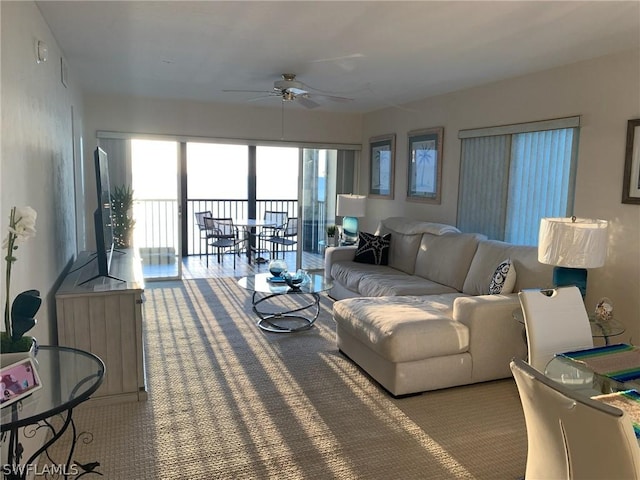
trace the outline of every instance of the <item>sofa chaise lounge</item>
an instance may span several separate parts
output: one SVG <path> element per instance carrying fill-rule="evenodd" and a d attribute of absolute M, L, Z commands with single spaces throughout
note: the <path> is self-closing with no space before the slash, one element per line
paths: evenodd
<path fill-rule="evenodd" d="M 549 288 L 552 283 L 552 267 L 537 262 L 537 248 L 486 239 L 483 235 L 462 233 L 453 226 L 393 217 L 381 221 L 376 232 L 377 236 L 390 235 L 387 266 L 356 261 L 356 246 L 334 247 L 327 249 L 325 256 L 325 275 L 335 283 L 329 294 L 334 299 L 333 314 L 336 326 L 338 348 L 395 397 L 436 389 L 510 377 L 509 361 L 513 358 L 526 358 L 526 348 L 522 325 L 515 320 L 513 313 L 520 305 L 516 292 L 528 288 Z"/>

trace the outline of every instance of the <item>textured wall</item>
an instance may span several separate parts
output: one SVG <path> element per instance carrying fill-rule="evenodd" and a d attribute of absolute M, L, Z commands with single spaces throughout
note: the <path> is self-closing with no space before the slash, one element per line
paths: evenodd
<path fill-rule="evenodd" d="M 606 266 L 590 271 L 586 305 L 591 311 L 600 297 L 607 296 L 613 300 L 617 316 L 627 327 L 626 337 L 615 337 L 616 342 L 631 338 L 636 344 L 640 339 L 640 206 L 622 204 L 621 199 L 627 120 L 640 117 L 640 50 L 626 52 L 436 97 L 406 105 L 401 109 L 387 109 L 364 116 L 362 143 L 366 145 L 371 136 L 390 133 L 397 134 L 395 190 L 395 201 L 369 199 L 367 211 L 376 213 L 364 220 L 365 229 L 374 229 L 378 218 L 403 215 L 413 218 L 456 224 L 460 154 L 459 130 L 582 115 L 581 123 L 574 212 L 577 216 L 605 219 L 610 222 L 609 251 Z M 407 164 L 407 131 L 438 126 L 444 126 L 442 201 L 441 205 L 423 205 L 406 201 Z M 361 178 L 368 179 L 368 151 L 365 147 L 362 154 Z M 367 193 L 365 181 L 360 193 Z"/>
<path fill-rule="evenodd" d="M 64 268 L 76 253 L 76 236 L 73 144 L 78 145 L 82 124 L 82 112 L 81 97 L 74 88 L 71 69 L 67 88 L 61 83 L 60 70 L 61 52 L 35 4 L 31 2 L 1 2 L 1 101 L 2 111 L 0 216 L 3 238 L 7 230 L 9 211 L 12 206 L 30 205 L 38 212 L 36 236 L 18 249 L 12 277 L 12 296 L 24 290 L 34 288 L 42 292 L 44 303 L 37 316 L 38 324 L 33 332 L 40 342 L 46 344 L 55 340 L 54 287 Z M 48 60 L 41 64 L 36 63 L 35 46 L 38 39 L 48 44 Z M 76 134 L 76 138 L 72 139 L 72 107 Z M 2 305 L 5 300 L 2 288 Z M 2 272 L 6 264 L 2 261 Z"/>
<path fill-rule="evenodd" d="M 97 130 L 131 133 L 193 137 L 294 142 L 310 142 L 340 144 L 359 144 L 361 136 L 361 114 L 341 114 L 307 110 L 299 106 L 287 104 L 284 109 L 284 128 L 281 108 L 267 108 L 250 106 L 242 107 L 189 101 L 87 94 L 84 99 L 85 113 L 84 130 L 87 134 L 85 145 L 86 186 L 87 206 L 86 212 L 87 248 L 93 248 L 93 227 L 90 216 L 96 206 L 93 174 L 92 157 L 96 144 L 95 134 Z"/>

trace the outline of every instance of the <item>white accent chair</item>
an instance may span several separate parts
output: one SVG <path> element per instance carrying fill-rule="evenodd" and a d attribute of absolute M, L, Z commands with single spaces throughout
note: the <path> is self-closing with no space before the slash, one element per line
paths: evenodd
<path fill-rule="evenodd" d="M 522 360 L 512 359 L 510 366 L 518 388 L 523 409 L 527 431 L 528 447 L 525 478 L 535 480 L 554 479 L 640 479 L 640 449 L 628 414 L 615 407 L 579 394 L 550 379 Z"/>
<path fill-rule="evenodd" d="M 551 289 L 529 289 L 519 292 L 519 298 L 523 312 L 527 337 L 528 355 L 529 364 L 544 374 L 548 363 L 556 353 L 593 347 L 593 340 L 587 312 L 584 305 L 583 299 L 578 288 L 574 286 Z"/>

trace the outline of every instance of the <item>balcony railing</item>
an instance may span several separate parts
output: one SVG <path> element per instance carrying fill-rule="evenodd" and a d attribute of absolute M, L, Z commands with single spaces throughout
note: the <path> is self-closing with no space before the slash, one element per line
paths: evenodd
<path fill-rule="evenodd" d="M 177 200 L 155 199 L 135 200 L 134 207 L 134 217 L 136 221 L 134 239 L 136 247 L 143 251 L 175 253 L 178 247 L 178 240 L 181 227 L 178 223 L 178 204 Z M 199 255 L 205 251 L 195 219 L 194 212 L 211 211 L 214 217 L 247 218 L 249 209 L 247 199 L 188 199 L 187 210 L 183 216 L 187 235 L 184 240 L 187 255 Z M 303 251 L 317 253 L 324 238 L 324 231 L 326 224 L 326 215 L 324 203 L 318 203 L 310 209 L 309 217 L 313 219 L 299 224 L 304 231 Z M 298 213 L 298 199 L 269 199 L 256 201 L 256 218 L 264 218 L 264 211 L 285 211 L 289 217 L 296 217 Z M 298 244 L 286 248 L 286 250 L 296 250 Z"/>
<path fill-rule="evenodd" d="M 200 234 L 195 219 L 195 212 L 210 211 L 214 218 L 231 218 L 240 219 L 249 218 L 248 209 L 248 200 L 244 199 L 239 200 L 235 199 L 189 199 L 187 202 L 187 214 L 186 214 L 188 246 L 187 251 L 187 255 L 196 255 L 204 252 L 204 243 L 200 238 Z M 256 211 L 255 218 L 264 218 L 264 211 L 277 211 L 286 212 L 289 217 L 297 217 L 298 203 L 297 199 L 270 199 L 268 200 L 256 200 Z M 289 247 L 285 250 L 295 250 L 295 247 Z M 293 239 L 297 241 L 297 236 Z"/>

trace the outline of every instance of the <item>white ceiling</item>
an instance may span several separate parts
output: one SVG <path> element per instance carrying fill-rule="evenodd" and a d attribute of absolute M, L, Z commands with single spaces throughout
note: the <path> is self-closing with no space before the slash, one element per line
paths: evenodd
<path fill-rule="evenodd" d="M 315 93 L 349 97 L 355 100 L 345 103 L 322 101 L 321 110 L 364 112 L 510 77 L 517 76 L 640 46 L 640 2 L 532 1 L 498 1 L 340 2 L 322 1 L 256 2 L 178 1 L 146 2 L 42 1 L 37 4 L 83 89 L 89 92 L 125 94 L 243 104 L 259 95 L 250 93 L 228 93 L 224 89 L 270 90 L 281 73 L 292 72 Z M 256 106 L 280 106 L 278 97 L 253 101 Z"/>

